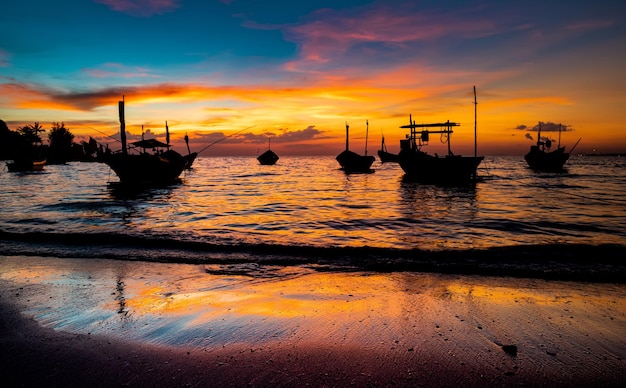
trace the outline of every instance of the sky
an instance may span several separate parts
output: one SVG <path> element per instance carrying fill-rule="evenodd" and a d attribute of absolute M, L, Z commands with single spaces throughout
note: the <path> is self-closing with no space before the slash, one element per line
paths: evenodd
<path fill-rule="evenodd" d="M 188 134 L 191 151 L 202 151 L 200 156 L 259 155 L 269 147 L 280 155 L 336 155 L 346 148 L 346 125 L 349 125 L 349 149 L 359 153 L 375 154 L 383 136 L 389 152 L 398 152 L 410 118 L 417 123 L 458 122 L 450 141 L 454 154 L 473 154 L 475 138 L 479 155 L 523 155 L 537 139 L 539 122 L 542 136 L 547 136 L 576 153 L 626 153 L 626 137 L 623 124 L 626 105 L 626 0 L 425 1 L 409 0 L 274 1 L 252 0 L 26 0 L 0 2 L 0 118 L 13 130 L 36 122 L 48 129 L 60 121 L 75 135 L 75 142 L 92 138 L 119 150 L 118 101 L 124 99 L 126 128 L 130 140 L 155 137 L 164 141 L 166 122 L 174 148 L 185 154 L 184 134 Z M 448 147 L 432 135 L 425 151 L 435 154 Z"/>

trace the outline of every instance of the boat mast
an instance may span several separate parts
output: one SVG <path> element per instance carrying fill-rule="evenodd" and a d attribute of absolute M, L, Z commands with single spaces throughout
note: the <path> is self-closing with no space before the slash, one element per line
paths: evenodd
<path fill-rule="evenodd" d="M 386 146 L 385 143 L 384 135 L 382 135 L 381 148 L 382 151 L 387 152 Z M 382 131 L 381 132 L 382 134 Z"/>
<path fill-rule="evenodd" d="M 346 121 L 346 151 L 350 150 L 349 149 L 349 126 Z"/>
<path fill-rule="evenodd" d="M 561 132 L 561 124 L 559 124 L 559 133 L 558 142 L 557 149 L 560 148 Z"/>
<path fill-rule="evenodd" d="M 186 132 L 184 139 L 188 150 L 188 154 L 191 154 L 189 144 L 189 138 L 187 133 Z"/>
<path fill-rule="evenodd" d="M 477 155 L 477 106 L 476 93 L 476 89 L 475 85 L 473 89 L 474 91 L 474 99 L 475 111 L 474 130 L 474 157 L 478 156 Z"/>
<path fill-rule="evenodd" d="M 410 124 L 409 126 L 410 130 L 410 134 L 409 139 L 411 143 L 411 149 L 413 150 L 417 149 L 416 141 L 416 137 L 415 133 L 416 129 L 415 130 L 414 122 L 412 119 L 412 114 L 410 114 L 409 117 Z"/>
<path fill-rule="evenodd" d="M 119 116 L 120 124 L 120 137 L 122 145 L 122 152 L 125 156 L 127 154 L 126 143 L 125 123 L 124 110 L 124 95 L 121 102 L 120 100 L 118 103 Z"/>
<path fill-rule="evenodd" d="M 449 120 L 448 120 L 446 124 L 447 126 L 447 131 L 446 129 L 447 135 L 448 154 L 448 155 L 452 155 L 451 148 L 451 132 L 452 134 L 451 126 Z"/>
<path fill-rule="evenodd" d="M 365 156 L 367 156 L 367 149 L 368 133 L 368 120 L 366 120 L 366 133 L 365 150 Z"/>

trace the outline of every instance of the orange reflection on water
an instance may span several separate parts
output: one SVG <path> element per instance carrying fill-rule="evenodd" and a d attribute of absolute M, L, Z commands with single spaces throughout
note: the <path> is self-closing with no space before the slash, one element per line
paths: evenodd
<path fill-rule="evenodd" d="M 612 287 L 608 285 L 587 284 L 583 287 L 577 288 L 575 284 L 564 282 L 534 280 L 512 279 L 510 284 L 494 284 L 492 279 L 487 278 L 483 284 L 470 284 L 466 282 L 457 283 L 453 282 L 448 285 L 447 289 L 455 300 L 461 301 L 469 299 L 495 305 L 513 305 L 520 302 L 544 307 L 557 306 L 584 307 L 585 305 L 606 306 L 626 312 L 626 298 L 615 298 L 614 294 L 605 295 L 601 292 L 590 292 L 590 289 Z M 528 287 L 528 283 L 535 283 L 537 287 Z M 620 289 L 619 285 L 614 287 L 616 291 Z"/>
<path fill-rule="evenodd" d="M 544 359 L 547 351 L 563 357 L 576 357 L 589 349 L 610 355 L 612 361 L 623 357 L 626 346 L 623 336 L 626 325 L 626 288 L 622 285 L 412 273 L 321 272 L 302 267 L 273 267 L 248 264 L 221 266 L 129 262 L 106 260 L 79 260 L 21 257 L 17 258 L 0 258 L 0 287 L 12 289 L 7 295 L 22 306 L 24 312 L 47 326 L 70 332 L 107 334 L 159 343 L 199 347 L 203 348 L 238 343 L 252 348 L 274 344 L 310 344 L 316 347 L 356 346 L 362 349 L 389 349 L 407 357 L 460 351 L 497 357 L 506 356 L 494 350 L 501 344 L 518 344 L 528 357 Z"/>
<path fill-rule="evenodd" d="M 334 314 L 364 315 L 373 310 L 386 311 L 391 314 L 397 309 L 387 292 L 387 297 L 382 298 L 372 292 L 381 289 L 393 290 L 397 286 L 391 277 L 379 275 L 329 274 L 323 273 L 293 273 L 283 277 L 267 279 L 259 279 L 246 276 L 218 276 L 208 274 L 185 279 L 166 286 L 152 287 L 126 279 L 126 306 L 136 315 L 156 314 L 177 315 L 194 315 L 198 322 L 218 319 L 224 315 L 291 318 L 304 317 L 310 318 Z M 177 292 L 170 291 L 178 288 Z"/>

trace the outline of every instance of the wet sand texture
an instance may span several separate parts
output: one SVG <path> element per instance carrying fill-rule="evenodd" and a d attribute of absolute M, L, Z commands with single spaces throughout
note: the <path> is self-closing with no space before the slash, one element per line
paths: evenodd
<path fill-rule="evenodd" d="M 0 257 L 0 376 L 10 386 L 347 386 L 502 386 L 521 385 L 544 386 L 621 386 L 625 380 L 626 330 L 626 289 L 624 285 L 536 280 L 530 279 L 407 273 L 324 273 L 297 267 L 237 271 L 197 265 L 17 257 Z"/>

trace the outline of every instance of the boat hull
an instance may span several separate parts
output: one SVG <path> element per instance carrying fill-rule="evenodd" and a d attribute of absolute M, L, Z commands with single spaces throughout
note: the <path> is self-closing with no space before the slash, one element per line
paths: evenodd
<path fill-rule="evenodd" d="M 379 158 L 381 162 L 381 163 L 394 162 L 398 162 L 398 155 L 381 150 L 379 150 L 378 153 Z"/>
<path fill-rule="evenodd" d="M 134 155 L 119 153 L 110 154 L 102 156 L 102 161 L 110 167 L 116 174 L 122 184 L 138 186 L 161 185 L 176 183 L 179 179 L 181 173 L 188 165 L 184 157 L 175 151 L 170 150 L 156 155 L 142 153 L 144 154 Z"/>
<path fill-rule="evenodd" d="M 374 156 L 366 155 L 360 155 L 352 151 L 346 150 L 339 154 L 336 158 L 342 169 L 347 173 L 368 173 L 372 171 L 371 167 L 375 160 Z"/>
<path fill-rule="evenodd" d="M 398 155 L 398 162 L 408 179 L 426 183 L 449 184 L 466 184 L 475 180 L 478 166 L 484 158 L 483 156 L 467 157 L 453 155 L 449 155 L 444 157 L 432 156 L 420 151 L 408 150 L 402 150 Z"/>
<path fill-rule="evenodd" d="M 261 165 L 274 165 L 279 159 L 278 155 L 272 151 L 271 150 L 267 150 L 267 151 L 257 157 L 257 159 Z"/>
<path fill-rule="evenodd" d="M 550 152 L 545 152 L 534 145 L 529 152 L 524 157 L 529 167 L 534 170 L 551 172 L 556 172 L 564 170 L 564 166 L 569 158 L 569 153 L 565 153 L 565 148 L 561 147 L 554 151 Z"/>
<path fill-rule="evenodd" d="M 47 160 L 15 160 L 15 161 L 7 163 L 7 167 L 8 171 L 13 172 L 41 171 L 43 171 Z"/>
<path fill-rule="evenodd" d="M 183 157 L 185 160 L 186 164 L 185 168 L 187 169 L 191 169 L 194 162 L 198 155 L 197 151 L 192 153 L 187 154 L 189 155 L 184 155 Z"/>

